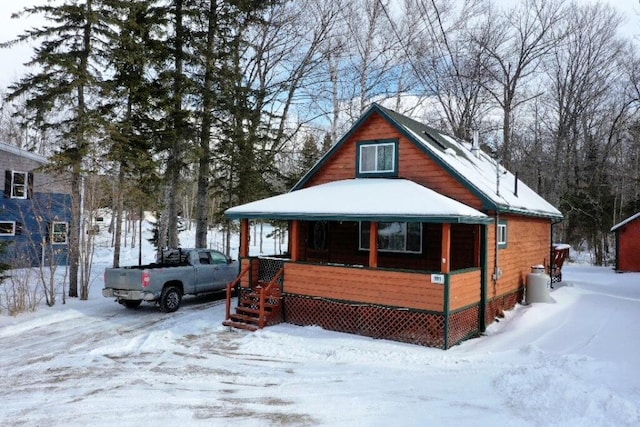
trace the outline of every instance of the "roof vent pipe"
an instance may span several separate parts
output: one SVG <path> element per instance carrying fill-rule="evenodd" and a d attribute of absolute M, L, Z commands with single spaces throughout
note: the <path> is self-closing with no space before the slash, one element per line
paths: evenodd
<path fill-rule="evenodd" d="M 475 157 L 479 158 L 479 150 L 480 152 L 479 143 L 479 132 L 477 128 L 472 129 L 472 136 L 473 138 L 471 150 L 472 153 Z"/>

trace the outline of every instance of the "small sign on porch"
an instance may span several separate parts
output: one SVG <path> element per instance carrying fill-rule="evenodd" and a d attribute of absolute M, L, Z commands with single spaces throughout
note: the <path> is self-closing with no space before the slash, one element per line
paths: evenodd
<path fill-rule="evenodd" d="M 436 284 L 444 284 L 445 282 L 445 276 L 442 274 L 431 274 L 431 283 Z"/>

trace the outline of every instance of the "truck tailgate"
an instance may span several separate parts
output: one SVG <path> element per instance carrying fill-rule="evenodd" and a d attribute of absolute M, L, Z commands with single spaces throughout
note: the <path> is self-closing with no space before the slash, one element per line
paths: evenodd
<path fill-rule="evenodd" d="M 141 290 L 142 286 L 142 276 L 143 270 L 138 269 L 117 268 L 113 269 L 105 269 L 105 288 L 123 289 L 132 290 Z"/>

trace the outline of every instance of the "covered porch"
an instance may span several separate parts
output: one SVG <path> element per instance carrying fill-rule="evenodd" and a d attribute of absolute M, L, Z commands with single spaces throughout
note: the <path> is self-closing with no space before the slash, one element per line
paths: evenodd
<path fill-rule="evenodd" d="M 262 289 L 278 287 L 276 300 L 280 303 L 277 319 L 263 319 L 257 297 L 255 304 L 261 326 L 279 321 L 302 325 L 317 325 L 327 329 L 442 348 L 447 348 L 484 330 L 486 287 L 487 224 L 493 221 L 482 213 L 412 182 L 399 179 L 361 179 L 335 182 L 301 190 L 228 210 L 227 216 L 240 220 L 241 228 L 240 256 L 242 273 L 237 282 L 240 306 L 244 295 L 258 295 Z M 249 257 L 250 223 L 253 219 L 287 220 L 288 224 L 288 254 L 278 257 Z M 297 206 L 305 208 L 296 213 Z"/>

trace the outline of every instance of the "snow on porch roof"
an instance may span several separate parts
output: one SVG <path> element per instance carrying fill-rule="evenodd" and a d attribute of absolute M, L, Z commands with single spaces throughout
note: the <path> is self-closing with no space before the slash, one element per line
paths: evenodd
<path fill-rule="evenodd" d="M 270 219 L 343 220 L 388 221 L 409 221 L 451 223 L 489 223 L 493 220 L 486 215 L 470 207 L 406 179 L 357 178 L 332 182 L 302 189 L 227 209 L 225 215 L 231 218 Z"/>

